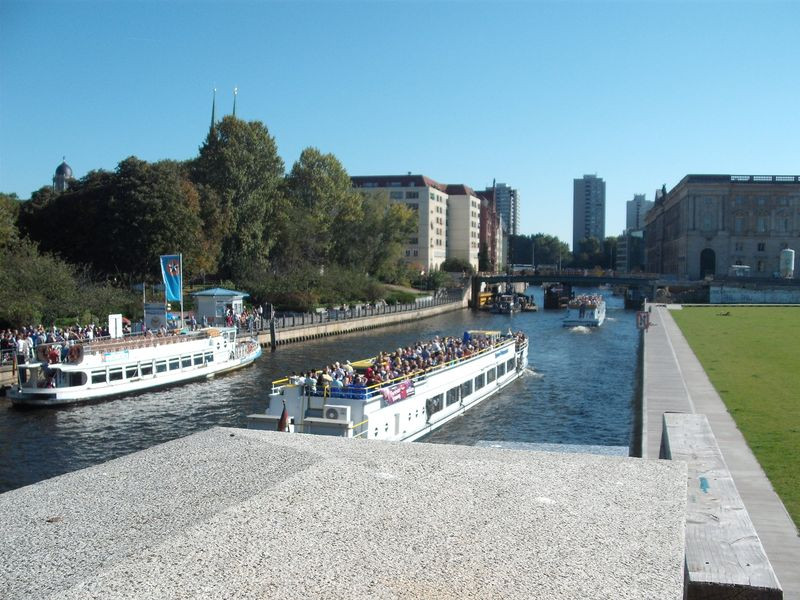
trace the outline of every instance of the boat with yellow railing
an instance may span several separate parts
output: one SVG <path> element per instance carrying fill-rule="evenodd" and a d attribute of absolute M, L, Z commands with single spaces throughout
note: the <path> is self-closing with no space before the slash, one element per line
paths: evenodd
<path fill-rule="evenodd" d="M 248 416 L 249 428 L 398 441 L 414 441 L 478 404 L 519 377 L 528 364 L 528 339 L 522 334 L 503 334 L 498 331 L 469 331 L 461 338 L 444 338 L 440 347 L 449 346 L 450 350 L 436 350 L 440 345 L 438 338 L 434 342 L 431 357 L 456 357 L 451 360 L 441 360 L 426 368 L 416 367 L 400 376 L 369 384 L 362 382 L 389 354 L 346 364 L 353 384 L 338 386 L 322 372 L 317 380 L 283 378 L 273 382 L 265 412 Z M 420 353 L 425 355 L 427 346 Z"/>

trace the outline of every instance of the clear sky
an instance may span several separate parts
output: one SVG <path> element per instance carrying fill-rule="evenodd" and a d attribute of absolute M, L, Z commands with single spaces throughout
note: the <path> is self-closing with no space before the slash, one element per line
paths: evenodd
<path fill-rule="evenodd" d="M 663 183 L 670 189 L 687 173 L 800 174 L 800 2 L 338 2 L 161 2 L 0 0 L 0 191 L 28 198 L 31 192 L 50 183 L 63 154 L 78 178 L 93 169 L 111 169 L 131 154 L 148 161 L 194 157 L 209 127 L 212 88 L 217 87 L 217 116 L 231 112 L 234 85 L 238 87 L 237 117 L 266 123 L 289 170 L 304 147 L 315 146 L 338 157 L 352 176 L 419 172 L 440 181 L 482 188 L 496 179 L 520 190 L 522 233 L 548 232 L 571 244 L 572 179 L 592 172 L 607 181 L 607 235 L 619 234 L 625 225 L 625 202 L 644 192 L 650 201 Z"/>

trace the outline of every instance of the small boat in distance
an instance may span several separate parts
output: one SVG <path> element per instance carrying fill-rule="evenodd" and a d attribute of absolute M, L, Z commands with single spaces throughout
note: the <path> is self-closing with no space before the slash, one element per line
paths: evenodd
<path fill-rule="evenodd" d="M 521 305 L 516 295 L 514 294 L 502 294 L 497 299 L 491 309 L 491 312 L 497 314 L 512 314 L 521 310 Z"/>
<path fill-rule="evenodd" d="M 567 306 L 567 314 L 562 323 L 564 327 L 574 327 L 578 326 L 593 327 L 598 327 L 603 324 L 606 314 L 606 306 L 602 295 L 583 294 L 577 296 L 570 300 Z"/>
<path fill-rule="evenodd" d="M 521 376 L 527 366 L 528 340 L 524 334 L 502 334 L 498 331 L 467 331 L 462 338 L 448 337 L 414 345 L 355 362 L 335 363 L 318 374 L 310 371 L 308 377 L 294 376 L 273 382 L 265 413 L 248 415 L 249 428 L 394 441 L 414 441 L 475 406 Z M 384 373 L 378 381 L 375 372 Z"/>
<path fill-rule="evenodd" d="M 62 356 L 60 344 L 40 344 L 36 349 L 36 357 L 34 361 L 18 365 L 18 383 L 7 392 L 13 404 L 37 406 L 57 406 L 138 392 L 213 376 L 248 365 L 261 355 L 261 348 L 254 336 L 239 337 L 236 327 L 202 329 L 198 331 L 180 334 L 127 336 L 73 344 L 65 348 Z"/>
<path fill-rule="evenodd" d="M 533 296 L 522 295 L 518 298 L 520 298 L 520 304 L 522 312 L 538 312 L 538 306 Z"/>

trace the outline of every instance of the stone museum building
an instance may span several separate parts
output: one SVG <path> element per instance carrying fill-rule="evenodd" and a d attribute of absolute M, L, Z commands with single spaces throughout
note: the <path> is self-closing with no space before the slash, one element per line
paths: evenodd
<path fill-rule="evenodd" d="M 697 280 L 709 275 L 723 276 L 736 272 L 755 277 L 772 277 L 778 275 L 781 250 L 800 249 L 800 176 L 706 175 L 686 175 L 672 190 L 659 196 L 645 218 L 645 234 L 647 271 L 676 276 L 681 279 Z"/>

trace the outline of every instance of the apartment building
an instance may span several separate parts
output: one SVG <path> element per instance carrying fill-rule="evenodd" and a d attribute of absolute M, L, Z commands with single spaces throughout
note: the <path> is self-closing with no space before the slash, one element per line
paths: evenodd
<path fill-rule="evenodd" d="M 406 262 L 423 270 L 438 269 L 447 258 L 456 257 L 469 261 L 476 269 L 479 246 L 480 216 L 479 200 L 471 189 L 463 185 L 445 185 L 423 175 L 408 175 L 371 176 L 352 176 L 351 180 L 353 187 L 368 193 L 381 194 L 392 202 L 404 203 L 419 215 L 417 235 L 410 238 L 404 251 Z"/>

